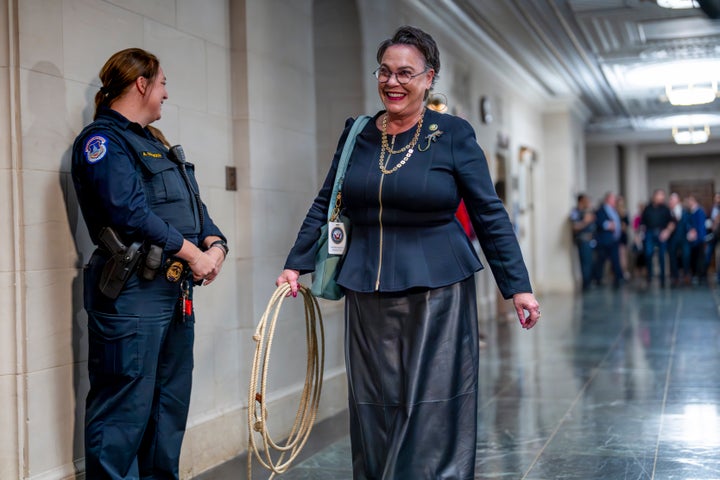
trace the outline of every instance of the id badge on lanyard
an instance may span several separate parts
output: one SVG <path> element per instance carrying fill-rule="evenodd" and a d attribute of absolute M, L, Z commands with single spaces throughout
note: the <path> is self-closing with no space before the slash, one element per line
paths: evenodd
<path fill-rule="evenodd" d="M 344 223 L 340 222 L 328 222 L 328 254 L 337 255 L 342 255 L 345 253 L 346 245 L 346 232 Z"/>

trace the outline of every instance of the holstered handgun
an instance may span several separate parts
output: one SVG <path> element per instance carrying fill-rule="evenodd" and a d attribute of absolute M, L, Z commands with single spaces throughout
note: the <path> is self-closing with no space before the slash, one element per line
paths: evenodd
<path fill-rule="evenodd" d="M 138 242 L 134 242 L 128 247 L 122 242 L 113 229 L 109 227 L 105 227 L 100 232 L 99 238 L 102 245 L 111 255 L 103 269 L 100 279 L 99 286 L 101 293 L 111 299 L 117 298 L 133 272 L 134 272 L 138 262 L 142 256 L 142 243 Z"/>

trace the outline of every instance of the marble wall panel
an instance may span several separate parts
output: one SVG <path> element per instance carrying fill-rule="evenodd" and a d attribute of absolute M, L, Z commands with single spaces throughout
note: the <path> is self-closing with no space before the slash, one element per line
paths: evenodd
<path fill-rule="evenodd" d="M 177 28 L 182 31 L 186 32 L 220 46 L 225 48 L 229 48 L 229 36 L 230 25 L 227 20 L 228 16 L 229 0 L 207 0 L 200 2 L 193 0 L 176 0 L 177 8 Z"/>
<path fill-rule="evenodd" d="M 124 9 L 100 0 L 63 0 L 63 37 L 62 41 L 64 64 L 63 72 L 66 79 L 99 85 L 98 73 L 105 62 L 114 52 L 131 47 L 142 47 L 144 38 L 143 17 Z"/>
<path fill-rule="evenodd" d="M 167 25 L 172 26 L 176 25 L 178 12 L 177 13 L 176 0 L 154 0 L 150 1 L 144 0 L 106 0 L 119 7 L 133 12 L 148 18 Z"/>
<path fill-rule="evenodd" d="M 63 17 L 62 13 L 63 1 L 48 2 L 43 0 L 28 0 L 18 2 L 18 20 L 20 67 L 26 69 L 31 69 L 60 77 L 63 73 L 64 60 L 63 45 Z"/>
<path fill-rule="evenodd" d="M 3 427 L 0 431 L 0 478 L 9 479 L 20 478 L 18 456 L 18 428 L 17 415 L 18 411 L 17 378 L 15 375 L 7 374 L 0 374 L 0 404 L 4 406 L 0 411 L 0 423 Z"/>
<path fill-rule="evenodd" d="M 191 110 L 202 111 L 207 111 L 208 85 L 206 75 L 207 65 L 205 42 L 201 39 L 165 25 L 146 19 L 144 23 L 144 31 L 145 47 L 159 58 L 167 80 L 168 98 L 167 103 L 177 105 Z"/>

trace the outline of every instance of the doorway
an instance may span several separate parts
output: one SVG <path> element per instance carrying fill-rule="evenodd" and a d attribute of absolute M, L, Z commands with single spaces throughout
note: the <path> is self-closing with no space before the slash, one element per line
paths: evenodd
<path fill-rule="evenodd" d="M 695 197 L 698 202 L 704 209 L 707 215 L 709 215 L 712 209 L 715 190 L 715 185 L 714 180 L 684 180 L 682 181 L 674 181 L 670 182 L 669 189 L 670 193 L 676 193 L 683 199 L 691 195 Z"/>
<path fill-rule="evenodd" d="M 653 156 L 648 157 L 647 163 L 648 185 L 648 191 L 651 192 L 658 188 L 662 188 L 671 192 L 675 191 L 682 197 L 693 194 L 709 215 L 712 204 L 712 198 L 715 188 L 720 188 L 720 157 L 716 154 L 701 154 L 699 155 L 677 155 L 657 157 Z"/>

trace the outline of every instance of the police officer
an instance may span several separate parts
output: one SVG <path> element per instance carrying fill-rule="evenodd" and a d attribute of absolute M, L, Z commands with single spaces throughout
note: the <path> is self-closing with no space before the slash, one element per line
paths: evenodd
<path fill-rule="evenodd" d="M 194 316 L 192 305 L 192 282 L 208 284 L 217 277 L 227 254 L 226 240 L 209 215 L 200 198 L 193 167 L 178 148 L 171 149 L 160 132 L 149 125 L 160 118 L 162 103 L 167 99 L 166 78 L 156 56 L 140 49 L 126 49 L 111 56 L 100 72 L 102 86 L 95 98 L 95 120 L 80 133 L 73 146 L 72 175 L 82 212 L 93 242 L 98 246 L 85 269 L 84 287 L 88 320 L 90 389 L 86 402 L 85 451 L 87 479 L 179 478 L 179 455 L 188 412 L 193 364 Z"/>

